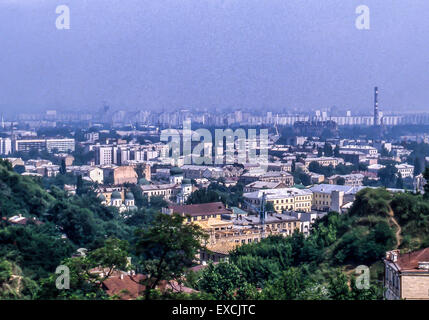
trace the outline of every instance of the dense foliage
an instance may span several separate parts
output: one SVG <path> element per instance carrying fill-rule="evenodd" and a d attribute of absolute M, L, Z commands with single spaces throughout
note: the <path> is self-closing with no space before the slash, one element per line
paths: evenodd
<path fill-rule="evenodd" d="M 182 217 L 159 214 L 159 209 L 164 203 L 159 199 L 148 201 L 141 197 L 138 211 L 124 215 L 114 208 L 102 205 L 90 186 L 84 186 L 81 193 L 69 196 L 55 180 L 48 181 L 22 176 L 13 171 L 9 163 L 0 161 L 0 296 L 5 299 L 109 299 L 99 285 L 111 272 L 98 277 L 89 271 L 95 267 L 129 269 L 127 257 L 132 257 L 136 271 L 147 274 L 145 298 L 168 299 L 176 298 L 187 299 L 380 299 L 382 295 L 380 260 L 387 251 L 399 246 L 400 249 L 418 249 L 429 245 L 428 227 L 429 213 L 429 199 L 423 195 L 407 193 L 390 193 L 384 189 L 363 189 L 357 195 L 353 206 L 347 214 L 332 212 L 315 221 L 309 236 L 296 232 L 291 237 L 271 236 L 259 242 L 240 246 L 230 253 L 229 261 L 210 265 L 195 273 L 189 270 L 206 236 L 197 226 L 184 224 Z M 226 187 L 219 183 L 212 183 L 208 188 L 192 194 L 190 202 L 197 203 L 220 200 L 230 205 L 238 204 L 242 195 L 242 186 Z M 161 293 L 155 289 L 159 280 L 180 280 L 200 292 L 192 294 Z M 371 269 L 371 287 L 367 290 L 358 289 L 356 278 L 349 272 L 362 263 Z M 71 290 L 59 290 L 55 288 L 56 268 L 60 265 L 66 265 L 71 271 Z M 6 219 L 19 214 L 29 219 L 26 225 L 12 224 Z M 79 247 L 87 249 L 87 255 L 75 255 Z M 427 169 L 424 176 L 429 177 Z"/>

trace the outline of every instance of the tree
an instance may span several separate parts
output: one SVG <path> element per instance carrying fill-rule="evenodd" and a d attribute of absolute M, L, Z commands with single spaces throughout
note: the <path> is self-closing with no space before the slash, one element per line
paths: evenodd
<path fill-rule="evenodd" d="M 330 157 L 333 155 L 333 150 L 331 144 L 327 142 L 325 142 L 323 150 L 325 156 Z"/>
<path fill-rule="evenodd" d="M 268 212 L 273 212 L 275 211 L 274 207 L 273 202 L 268 201 L 268 202 L 265 203 L 265 211 Z"/>
<path fill-rule="evenodd" d="M 397 178 L 395 187 L 398 189 L 403 189 L 404 187 L 404 183 L 402 178 L 400 174 Z"/>
<path fill-rule="evenodd" d="M 204 291 L 213 295 L 214 298 L 220 300 L 233 300 L 237 299 L 238 290 L 248 285 L 241 271 L 235 264 L 226 262 L 221 262 L 215 266 L 213 263 L 209 263 L 208 267 L 203 270 L 202 276 L 199 282 L 199 288 Z"/>
<path fill-rule="evenodd" d="M 364 216 L 371 215 L 376 215 L 387 216 L 390 210 L 389 204 L 392 198 L 388 191 L 384 189 L 380 188 L 376 189 L 366 188 L 357 192 L 355 200 L 350 210 L 350 215 Z"/>
<path fill-rule="evenodd" d="M 416 157 L 414 161 L 414 176 L 416 176 L 422 173 L 424 166 L 423 164 L 422 166 L 422 161 L 424 164 L 424 159 L 423 161 L 418 157 Z"/>
<path fill-rule="evenodd" d="M 108 299 L 105 293 L 101 288 L 101 284 L 111 276 L 114 270 L 120 270 L 124 271 L 129 268 L 128 261 L 128 242 L 114 238 L 109 238 L 104 242 L 103 246 L 84 255 L 76 257 L 64 259 L 61 264 L 68 267 L 70 271 L 70 290 L 57 290 L 55 284 L 57 276 L 55 273 L 41 281 L 41 289 L 38 295 L 38 299 L 56 299 L 60 298 L 75 299 Z M 102 274 L 91 271 L 94 268 L 102 268 L 104 272 Z"/>
<path fill-rule="evenodd" d="M 191 267 L 199 250 L 203 249 L 203 243 L 208 237 L 206 233 L 198 226 L 194 224 L 184 224 L 185 218 L 176 214 L 170 215 L 158 213 L 150 227 L 136 231 L 137 240 L 136 245 L 136 253 L 141 257 L 142 269 L 148 276 L 143 283 L 146 287 L 145 297 L 149 300 L 151 291 L 157 288 L 160 281 L 164 280 L 169 281 L 175 279 L 180 279 L 184 274 L 187 268 Z"/>
<path fill-rule="evenodd" d="M 76 193 L 77 195 L 81 195 L 84 194 L 84 186 L 83 182 L 82 175 L 78 175 L 77 178 L 76 189 Z"/>
<path fill-rule="evenodd" d="M 347 276 L 343 273 L 341 271 L 337 270 L 335 274 L 331 276 L 329 280 L 328 289 L 331 299 L 336 300 L 348 300 L 352 297 L 351 296 L 350 290 L 348 284 L 348 280 Z"/>
<path fill-rule="evenodd" d="M 61 164 L 59 172 L 62 175 L 66 175 L 67 172 L 66 167 L 65 159 L 62 159 L 61 162 Z"/>
<path fill-rule="evenodd" d="M 343 177 L 339 177 L 337 180 L 337 185 L 345 185 L 345 179 Z"/>
<path fill-rule="evenodd" d="M 398 174 L 398 170 L 397 169 L 393 164 L 389 164 L 384 168 L 380 169 L 377 174 L 380 179 L 381 183 L 387 188 L 391 187 L 395 187 Z"/>
<path fill-rule="evenodd" d="M 167 206 L 168 204 L 164 199 L 164 197 L 162 196 L 152 196 L 150 199 L 149 203 L 150 207 L 158 209 L 160 209 Z"/>
<path fill-rule="evenodd" d="M 334 155 L 335 157 L 339 157 L 340 155 L 340 146 L 338 145 L 337 144 L 334 150 Z"/>
<path fill-rule="evenodd" d="M 267 285 L 263 292 L 263 299 L 274 300 L 292 300 L 297 299 L 300 294 L 308 284 L 307 279 L 303 277 L 303 275 L 298 268 L 292 267 L 283 272 L 278 278 Z"/>
<path fill-rule="evenodd" d="M 426 199 L 429 198 L 429 167 L 426 167 L 425 171 L 424 172 L 424 177 L 427 182 L 424 186 L 425 195 L 424 193 L 424 195 Z"/>
<path fill-rule="evenodd" d="M 36 290 L 38 289 L 36 282 L 23 275 L 21 268 L 15 263 L 0 258 L 0 299 L 35 299 Z"/>
<path fill-rule="evenodd" d="M 299 178 L 302 184 L 305 186 L 311 185 L 311 177 L 308 175 L 302 172 L 300 173 L 299 174 Z"/>

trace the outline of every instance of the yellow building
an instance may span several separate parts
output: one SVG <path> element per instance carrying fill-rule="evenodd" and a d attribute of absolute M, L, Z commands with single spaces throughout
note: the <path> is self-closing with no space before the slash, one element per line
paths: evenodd
<path fill-rule="evenodd" d="M 267 189 L 243 194 L 244 200 L 256 207 L 260 207 L 263 195 L 265 192 L 266 199 L 266 203 L 272 203 L 273 207 L 276 212 L 281 213 L 284 211 L 294 211 L 309 212 L 311 211 L 313 195 L 311 191 L 307 189 L 287 188 L 280 188 L 276 189 Z M 254 210 L 250 205 L 248 209 L 254 211 Z"/>

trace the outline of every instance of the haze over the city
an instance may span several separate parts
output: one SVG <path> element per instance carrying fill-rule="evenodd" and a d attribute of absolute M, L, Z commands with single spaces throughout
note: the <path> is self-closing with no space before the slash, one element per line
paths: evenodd
<path fill-rule="evenodd" d="M 335 106 L 355 112 L 371 112 L 373 104 L 373 86 L 380 88 L 380 105 L 383 110 L 427 111 L 429 99 L 429 45 L 427 39 L 429 28 L 429 2 L 425 0 L 391 1 L 319 0 L 166 0 L 128 0 L 124 1 L 88 0 L 63 1 L 57 0 L 0 0 L 0 112 L 7 114 L 40 111 L 47 109 L 68 110 L 95 110 L 106 103 L 116 109 L 133 109 L 163 110 L 183 108 L 240 108 L 258 110 L 305 110 Z M 57 5 L 69 5 L 71 16 L 70 30 L 57 30 L 55 26 Z M 363 4 L 370 8 L 370 30 L 359 30 L 355 27 L 356 7 Z"/>

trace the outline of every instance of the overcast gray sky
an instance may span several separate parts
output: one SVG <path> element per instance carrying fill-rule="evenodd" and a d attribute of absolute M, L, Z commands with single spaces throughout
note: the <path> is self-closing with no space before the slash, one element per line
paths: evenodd
<path fill-rule="evenodd" d="M 306 109 L 333 106 L 350 109 L 354 112 L 371 110 L 374 84 L 380 87 L 380 104 L 383 110 L 429 110 L 429 1 L 423 0 L 126 0 L 0 0 L 0 111 L 8 113 L 12 111 L 35 111 L 47 109 L 82 109 L 99 108 L 105 102 L 117 109 L 173 109 L 183 107 L 238 107 L 259 110 Z M 56 6 L 67 4 L 71 11 L 71 30 L 56 30 Z M 356 7 L 363 4 L 370 8 L 370 30 L 357 30 L 355 26 Z"/>

